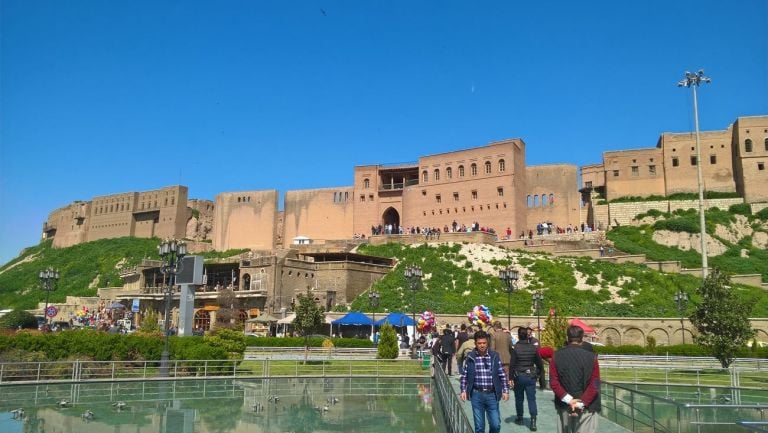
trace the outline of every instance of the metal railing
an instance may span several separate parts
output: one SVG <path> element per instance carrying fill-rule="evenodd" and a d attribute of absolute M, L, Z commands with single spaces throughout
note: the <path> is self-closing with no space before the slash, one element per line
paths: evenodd
<path fill-rule="evenodd" d="M 435 368 L 431 367 L 433 375 L 436 391 L 445 421 L 446 427 L 450 433 L 473 433 L 474 429 L 465 412 L 462 403 L 448 377 L 442 368 Z"/>
<path fill-rule="evenodd" d="M 653 367 L 693 367 L 713 369 L 721 369 L 722 367 L 719 361 L 712 357 L 661 356 L 639 355 L 618 355 L 600 354 L 599 357 L 601 367 L 606 366 L 622 367 L 627 368 L 650 366 Z M 761 370 L 768 370 L 768 359 L 754 358 L 736 358 L 730 368 L 737 368 L 741 369 L 745 368 Z"/>
<path fill-rule="evenodd" d="M 353 359 L 313 360 L 264 360 L 171 360 L 168 376 L 160 376 L 160 361 L 78 361 L 0 363 L 0 386 L 33 383 L 70 383 L 115 381 L 196 379 L 219 378 L 309 377 L 424 377 L 427 373 L 421 368 L 420 361 L 408 360 Z"/>
<path fill-rule="evenodd" d="M 715 368 L 706 368 L 691 366 L 661 365 L 646 364 L 640 365 L 630 365 L 626 364 L 619 367 L 606 363 L 600 358 L 601 375 L 604 379 L 615 383 L 677 385 L 714 386 L 738 388 L 756 388 L 765 387 L 766 368 L 733 368 L 729 369 Z"/>
<path fill-rule="evenodd" d="M 681 393 L 695 399 L 697 395 L 718 399 L 724 402 L 731 399 L 726 396 L 739 394 L 742 390 L 734 388 L 699 387 L 667 385 L 666 395 L 659 395 L 661 389 L 649 392 L 637 389 L 637 385 L 621 385 L 603 381 L 601 388 L 602 406 L 603 416 L 634 432 L 673 433 L 687 433 L 692 432 L 701 433 L 730 431 L 735 430 L 738 422 L 764 422 L 768 413 L 768 403 L 737 404 L 715 403 L 685 403 L 675 400 L 682 398 Z M 755 397 L 765 402 L 765 395 Z"/>
<path fill-rule="evenodd" d="M 376 359 L 378 352 L 378 348 L 353 348 L 333 347 L 329 348 L 317 347 L 310 347 L 306 349 L 302 347 L 248 347 L 244 354 L 244 360 L 261 360 L 265 359 L 282 360 L 287 360 L 306 359 L 310 360 L 347 359 Z"/>

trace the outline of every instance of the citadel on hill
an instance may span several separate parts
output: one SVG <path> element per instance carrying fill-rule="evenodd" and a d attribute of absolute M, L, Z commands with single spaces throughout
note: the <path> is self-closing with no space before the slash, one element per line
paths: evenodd
<path fill-rule="evenodd" d="M 43 236 L 59 248 L 95 240 L 129 236 L 189 239 L 190 251 L 246 249 L 251 251 L 228 259 L 211 260 L 204 264 L 205 283 L 186 296 L 174 288 L 172 322 L 180 325 L 178 335 L 189 335 L 193 327 L 207 331 L 219 320 L 217 298 L 222 289 L 232 289 L 238 302 L 236 317 L 240 323 L 266 312 L 288 319 L 296 294 L 308 292 L 328 311 L 339 305 L 347 305 L 395 267 L 394 260 L 353 253 L 352 248 L 361 242 L 382 243 L 390 239 L 387 232 L 408 234 L 415 228 L 433 228 L 441 232 L 443 241 L 496 244 L 498 240 L 504 248 L 539 248 L 517 238 L 534 234 L 537 224 L 549 222 L 558 230 L 579 232 L 578 239 L 596 245 L 610 226 L 626 222 L 639 212 L 612 210 L 613 205 L 598 204 L 597 199 L 697 192 L 695 133 L 662 133 L 655 148 L 605 152 L 602 163 L 582 167 L 579 186 L 576 166 L 568 164 L 525 166 L 525 144 L 522 139 L 503 140 L 479 147 L 420 157 L 416 163 L 396 165 L 369 165 L 353 167 L 353 186 L 287 191 L 284 196 L 284 210 L 278 210 L 278 191 L 221 192 L 214 200 L 189 199 L 187 186 L 171 186 L 151 191 L 114 194 L 71 203 L 52 212 L 43 226 Z M 768 206 L 768 116 L 740 117 L 725 130 L 701 133 L 704 182 L 707 190 L 736 193 L 741 197 L 708 201 L 707 206 L 726 206 L 747 201 L 755 210 Z M 99 298 L 80 298 L 59 306 L 58 320 L 66 320 L 86 303 L 99 311 L 114 301 L 141 306 L 139 311 L 163 311 L 164 288 L 159 261 L 144 259 L 138 265 L 119 269 L 123 286 L 98 289 Z M 619 344 L 644 341 L 644 333 L 629 325 L 614 336 Z M 681 336 L 670 329 L 660 334 L 660 341 L 678 341 Z M 424 235 L 401 236 L 402 243 L 424 242 Z M 651 205 L 672 208 L 672 201 Z M 673 205 L 694 207 L 689 200 Z M 181 308 L 180 299 L 193 299 Z M 142 312 L 132 318 L 140 322 Z"/>
<path fill-rule="evenodd" d="M 284 196 L 284 210 L 279 210 L 277 190 L 222 192 L 213 200 L 189 199 L 187 186 L 172 186 L 150 191 L 121 193 L 95 197 L 88 201 L 76 201 L 53 211 L 43 225 L 43 238 L 53 238 L 53 247 L 65 247 L 88 241 L 126 236 L 193 239 L 210 242 L 214 251 L 241 248 L 266 251 L 289 247 L 296 238 L 316 243 L 353 238 L 357 235 L 370 235 L 373 228 L 440 228 L 475 224 L 504 235 L 510 230 L 514 238 L 545 221 L 561 228 L 589 226 L 594 229 L 608 229 L 613 219 L 608 215 L 594 212 L 594 199 L 600 197 L 610 200 L 627 196 L 667 195 L 697 192 L 695 133 L 663 133 L 654 148 L 604 152 L 602 163 L 582 167 L 579 187 L 576 166 L 567 164 L 525 166 L 525 142 L 521 139 L 510 139 L 475 148 L 419 157 L 417 163 L 397 165 L 368 165 L 353 167 L 353 186 L 287 191 Z M 768 201 L 768 116 L 740 117 L 725 130 L 701 132 L 702 169 L 706 191 L 735 192 L 750 204 Z"/>

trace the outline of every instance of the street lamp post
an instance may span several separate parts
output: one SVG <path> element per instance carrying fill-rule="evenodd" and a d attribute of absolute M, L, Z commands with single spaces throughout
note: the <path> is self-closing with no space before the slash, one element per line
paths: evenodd
<path fill-rule="evenodd" d="M 171 300 L 177 274 L 181 271 L 182 265 L 181 259 L 187 254 L 187 247 L 184 242 L 171 239 L 162 242 L 158 247 L 158 251 L 163 263 L 160 269 L 163 274 L 169 276 L 164 289 L 165 306 L 164 319 L 164 348 L 161 356 L 160 377 L 168 377 L 169 349 L 169 329 Z"/>
<path fill-rule="evenodd" d="M 519 272 L 515 269 L 510 267 L 499 271 L 499 277 L 505 284 L 505 290 L 507 294 L 507 303 L 508 321 L 508 325 L 507 329 L 511 330 L 511 294 L 516 288 L 517 283 L 519 276 Z"/>
<path fill-rule="evenodd" d="M 50 292 L 55 290 L 56 288 L 55 284 L 58 280 L 60 276 L 59 271 L 49 267 L 48 268 L 39 272 L 39 279 L 42 285 L 42 289 L 46 291 L 45 306 L 44 313 L 45 323 L 47 327 L 49 323 L 48 309 Z"/>
<path fill-rule="evenodd" d="M 704 70 L 700 70 L 696 73 L 686 71 L 684 79 L 678 82 L 678 87 L 689 87 L 693 90 L 694 113 L 696 140 L 696 152 L 699 201 L 700 225 L 702 265 L 702 280 L 706 279 L 707 275 L 708 261 L 705 235 L 704 192 L 701 152 L 698 115 L 697 88 L 703 83 L 711 83 L 711 78 L 704 76 Z"/>
<path fill-rule="evenodd" d="M 682 341 L 685 345 L 685 335 L 684 318 L 684 314 L 686 306 L 688 300 L 688 296 L 686 292 L 679 290 L 674 296 L 673 298 L 676 303 L 677 309 L 679 313 L 680 317 L 681 328 L 682 334 Z"/>
<path fill-rule="evenodd" d="M 411 266 L 407 266 L 405 270 L 405 277 L 408 282 L 410 290 L 411 290 L 413 295 L 412 300 L 412 308 L 413 327 L 411 347 L 415 349 L 416 335 L 416 319 L 415 321 L 416 307 L 415 303 L 416 295 L 416 291 L 418 290 L 423 274 L 422 269 L 416 265 Z M 412 349 L 411 357 L 416 358 L 416 352 Z"/>
<path fill-rule="evenodd" d="M 533 305 L 536 312 L 537 320 L 537 326 L 538 340 L 541 341 L 540 315 L 540 310 L 544 297 L 543 293 L 539 290 L 538 290 L 532 294 Z"/>
<path fill-rule="evenodd" d="M 376 309 L 379 305 L 380 298 L 380 294 L 377 292 L 372 290 L 368 295 L 369 301 L 369 305 L 372 311 L 373 321 L 371 331 L 371 336 L 372 340 L 375 340 L 375 317 Z"/>

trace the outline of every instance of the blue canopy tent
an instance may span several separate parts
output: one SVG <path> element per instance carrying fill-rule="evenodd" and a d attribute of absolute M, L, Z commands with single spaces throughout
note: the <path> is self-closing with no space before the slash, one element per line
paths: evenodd
<path fill-rule="evenodd" d="M 338 319 L 331 322 L 331 325 L 342 326 L 342 325 L 353 326 L 373 326 L 373 320 L 362 312 L 353 311 L 348 313 L 344 316 Z"/>
<path fill-rule="evenodd" d="M 375 322 L 375 326 L 383 326 L 387 321 L 390 325 L 399 327 L 408 326 L 414 326 L 415 322 L 411 317 L 403 313 L 397 312 L 392 312 L 382 319 Z"/>

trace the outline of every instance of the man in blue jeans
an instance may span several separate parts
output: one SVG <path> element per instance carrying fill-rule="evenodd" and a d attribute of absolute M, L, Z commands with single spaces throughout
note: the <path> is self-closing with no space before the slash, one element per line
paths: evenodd
<path fill-rule="evenodd" d="M 487 414 L 489 426 L 489 433 L 499 433 L 501 426 L 499 407 L 499 400 L 508 400 L 509 396 L 508 381 L 498 353 L 488 349 L 489 335 L 483 330 L 474 333 L 475 347 L 467 356 L 464 371 L 460 378 L 460 397 L 462 401 L 471 400 L 473 411 L 475 433 L 485 433 L 485 419 Z"/>
<path fill-rule="evenodd" d="M 538 342 L 535 346 L 529 338 L 528 329 L 521 326 L 518 330 L 519 341 L 515 344 L 514 349 L 511 354 L 510 366 L 509 370 L 512 377 L 512 385 L 514 389 L 516 412 L 516 424 L 523 425 L 523 406 L 524 400 L 527 396 L 529 412 L 531 418 L 530 431 L 537 431 L 537 416 L 536 385 L 537 379 L 539 374 L 543 374 L 543 365 L 542 360 L 538 352 Z"/>

